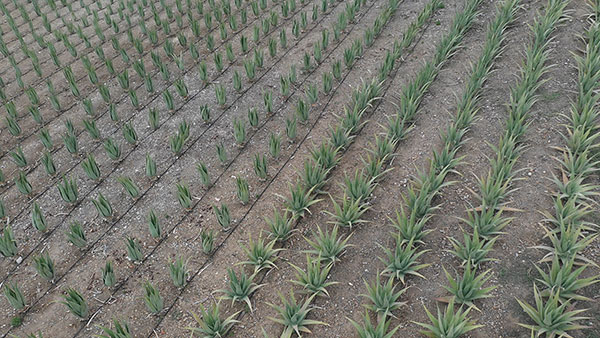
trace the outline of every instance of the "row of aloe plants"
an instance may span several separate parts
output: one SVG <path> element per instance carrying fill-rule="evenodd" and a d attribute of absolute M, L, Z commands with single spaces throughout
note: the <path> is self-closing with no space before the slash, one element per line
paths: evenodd
<path fill-rule="evenodd" d="M 123 178 L 122 183 L 130 194 L 131 195 L 133 191 L 133 197 L 136 197 L 138 189 L 136 188 L 134 183 L 133 186 L 131 180 L 127 179 L 128 178 Z M 97 203 L 96 206 L 100 205 L 104 205 L 104 207 L 97 210 L 102 214 L 101 210 L 106 210 L 109 217 L 112 209 L 109 202 L 105 200 L 101 203 Z M 185 198 L 185 195 L 189 197 L 189 193 L 187 193 L 185 188 L 182 186 L 179 193 L 180 201 L 188 201 L 189 203 L 189 198 Z M 150 230 L 157 234 L 160 230 L 156 228 L 156 220 L 153 221 L 151 216 L 150 226 Z M 129 245 L 128 246 L 128 251 L 139 252 L 139 250 L 135 250 L 135 241 L 128 241 Z M 129 250 L 129 248 L 134 248 L 134 250 Z M 100 200 L 97 201 L 100 202 Z"/>
<path fill-rule="evenodd" d="M 597 171 L 597 162 L 594 150 L 598 116 L 598 94 L 600 75 L 600 28 L 597 16 L 594 17 L 584 37 L 586 44 L 583 56 L 576 56 L 578 68 L 578 87 L 577 94 L 569 113 L 564 114 L 566 132 L 562 135 L 566 146 L 559 149 L 562 155 L 558 160 L 560 173 L 553 178 L 555 189 L 552 195 L 553 202 L 553 211 L 543 213 L 547 216 L 544 222 L 549 226 L 544 228 L 549 245 L 541 245 L 534 247 L 547 252 L 539 262 L 548 264 L 534 266 L 539 274 L 533 284 L 534 305 L 522 300 L 516 299 L 529 318 L 529 323 L 519 324 L 531 331 L 532 335 L 569 336 L 570 332 L 586 328 L 581 322 L 590 318 L 581 315 L 587 309 L 576 309 L 577 303 L 592 300 L 581 293 L 583 289 L 600 281 L 598 275 L 585 277 L 585 270 L 591 265 L 597 265 L 584 255 L 584 250 L 595 241 L 597 234 L 589 234 L 597 225 L 587 220 L 594 212 L 593 205 L 593 196 L 597 195 L 598 185 L 590 182 L 593 173 Z M 597 15 L 600 5 L 597 1 L 590 9 Z M 555 5 L 557 12 L 565 6 L 558 1 Z"/>
<path fill-rule="evenodd" d="M 429 161 L 428 171 L 420 172 L 412 183 L 404 199 L 408 207 L 397 214 L 393 222 L 395 230 L 395 248 L 390 249 L 384 248 L 385 255 L 381 260 L 386 266 L 373 283 L 366 283 L 367 292 L 363 296 L 370 301 L 364 306 L 377 314 L 377 324 L 373 324 L 367 310 L 362 324 L 352 321 L 360 337 L 393 337 L 399 326 L 386 333 L 389 328 L 388 317 L 393 316 L 393 312 L 406 303 L 399 300 L 407 289 L 396 290 L 395 281 L 405 283 L 408 276 L 425 277 L 418 271 L 428 266 L 417 261 L 427 250 L 423 249 L 425 236 L 433 230 L 427 230 L 425 226 L 437 208 L 431 203 L 442 188 L 454 182 L 444 182 L 447 175 L 454 172 L 456 167 L 461 161 L 461 157 L 456 157 L 458 151 L 463 143 L 463 139 L 477 114 L 479 97 L 483 86 L 492 69 L 494 61 L 501 51 L 506 29 L 513 19 L 518 6 L 518 1 L 506 1 L 498 8 L 496 17 L 488 27 L 485 43 L 478 61 L 472 68 L 470 77 L 457 105 L 457 112 L 452 123 L 443 133 L 441 137 L 443 143 L 441 151 L 435 151 Z M 438 317 L 434 316 L 426 309 L 432 323 L 416 323 L 424 328 L 423 334 L 433 337 L 457 337 L 478 327 L 468 317 L 472 303 L 457 301 L 469 305 L 467 309 L 460 308 L 455 311 L 453 297 L 443 313 L 438 310 Z M 466 30 L 476 14 L 479 2 L 475 1 L 467 4 L 464 12 L 458 15 L 454 22 Z M 445 49 L 443 41 L 439 50 L 452 53 L 452 49 Z M 387 283 L 381 281 L 381 277 L 389 277 Z M 452 31 L 457 35 L 459 31 L 455 25 Z M 413 102 L 412 106 L 418 106 L 418 102 Z M 450 41 L 454 39 L 451 32 Z"/>

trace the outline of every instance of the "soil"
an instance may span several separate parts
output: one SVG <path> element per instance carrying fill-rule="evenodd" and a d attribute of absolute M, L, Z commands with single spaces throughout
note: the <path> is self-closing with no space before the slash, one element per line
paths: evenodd
<path fill-rule="evenodd" d="M 119 74 L 126 68 L 141 105 L 137 109 L 102 61 L 75 33 L 68 36 L 80 55 L 72 57 L 61 42 L 55 42 L 61 63 L 72 67 L 82 96 L 73 97 L 60 69 L 53 63 L 47 50 L 39 47 L 14 3 L 6 4 L 29 48 L 39 56 L 44 76 L 37 77 L 5 17 L 0 19 L 4 40 L 22 72 L 24 82 L 38 91 L 44 123 L 55 143 L 51 152 L 59 173 L 48 176 L 39 160 L 45 150 L 38 137 L 40 127 L 26 111 L 30 101 L 15 81 L 15 73 L 7 58 L 0 59 L 0 75 L 6 84 L 5 93 L 17 106 L 22 135 L 14 138 L 3 124 L 0 130 L 0 167 L 7 177 L 0 190 L 19 249 L 17 256 L 0 259 L 0 283 L 17 282 L 27 301 L 27 308 L 17 313 L 3 297 L 0 301 L 0 334 L 4 337 L 40 332 L 46 337 L 91 337 L 101 333 L 99 326 L 110 326 L 113 318 L 128 320 L 134 337 L 189 337 L 189 327 L 197 326 L 192 314 L 215 303 L 228 285 L 228 268 L 240 271 L 250 239 L 267 238 L 265 218 L 280 208 L 291 184 L 295 183 L 313 146 L 325 139 L 349 101 L 352 90 L 373 77 L 393 44 L 422 10 L 426 0 L 404 0 L 374 42 L 350 70 L 344 68 L 330 95 L 321 91 L 306 123 L 298 123 L 298 136 L 290 142 L 285 134 L 286 120 L 295 115 L 295 105 L 309 83 L 321 88 L 322 76 L 375 21 L 388 1 L 367 0 L 337 41 L 331 36 L 322 61 L 307 72 L 302 71 L 303 57 L 321 37 L 321 30 L 332 28 L 347 2 L 333 1 L 314 23 L 311 18 L 313 2 L 297 0 L 297 10 L 283 19 L 279 1 L 270 1 L 257 19 L 245 0 L 249 21 L 222 41 L 215 23 L 209 32 L 195 9 L 191 15 L 202 24 L 201 38 L 194 38 L 185 12 L 181 30 L 198 48 L 209 69 L 210 81 L 205 84 L 199 79 L 197 61 L 177 41 L 178 25 L 156 1 L 162 19 L 171 21 L 171 31 L 168 35 L 155 25 L 150 6 L 145 6 L 145 17 L 124 10 L 131 18 L 133 35 L 141 40 L 145 51 L 139 55 L 127 37 L 125 21 L 120 21 L 114 1 L 112 19 L 120 22 L 118 34 L 103 21 L 109 2 L 98 13 L 106 41 L 100 41 L 91 25 L 83 29 L 93 47 L 101 46 Z M 564 147 L 565 117 L 577 92 L 577 69 L 573 53 L 580 54 L 585 44 L 580 37 L 588 26 L 589 6 L 573 0 L 567 7 L 569 17 L 555 31 L 548 52 L 549 67 L 530 115 L 513 191 L 508 198 L 512 220 L 494 246 L 493 261 L 482 265 L 492 276 L 486 285 L 496 285 L 491 297 L 478 301 L 470 317 L 483 327 L 469 333 L 467 337 L 529 337 L 529 332 L 517 324 L 530 322 L 514 298 L 533 303 L 532 285 L 538 274 L 534 267 L 545 253 L 531 247 L 548 242 L 543 233 L 544 212 L 552 212 L 553 175 L 559 176 L 556 147 Z M 381 247 L 392 246 L 390 218 L 399 210 L 414 177 L 428 166 L 432 151 L 441 147 L 440 135 L 452 120 L 457 100 L 464 90 L 471 66 L 481 53 L 488 23 L 494 18 L 496 1 L 483 0 L 480 12 L 456 54 L 446 63 L 422 101 L 412 129 L 400 143 L 389 170 L 374 191 L 363 219 L 369 221 L 339 234 L 350 237 L 348 249 L 330 271 L 329 280 L 338 283 L 328 288 L 330 296 L 315 298 L 309 317 L 329 324 L 310 326 L 313 337 L 352 337 L 357 334 L 349 319 L 363 322 L 366 287 L 383 268 Z M 418 322 L 428 322 L 424 307 L 433 312 L 447 294 L 444 268 L 454 275 L 460 264 L 450 252 L 449 237 L 462 238 L 466 209 L 477 204 L 478 177 L 487 175 L 494 145 L 503 132 L 510 89 L 515 82 L 532 34 L 528 26 L 545 7 L 546 1 L 523 0 L 515 21 L 507 31 L 505 46 L 483 88 L 477 116 L 458 155 L 464 159 L 448 179 L 453 182 L 433 201 L 438 208 L 426 227 L 432 230 L 424 242 L 424 279 L 412 276 L 396 289 L 408 287 L 401 300 L 407 304 L 394 314 L 390 327 L 400 326 L 395 337 L 420 337 Z M 399 93 L 432 54 L 464 1 L 444 0 L 444 6 L 430 18 L 385 84 L 385 94 L 366 113 L 365 124 L 329 175 L 321 200 L 310 208 L 311 213 L 296 224 L 292 237 L 280 245 L 276 268 L 256 275 L 261 286 L 251 297 L 252 311 L 238 303 L 221 301 L 221 317 L 232 315 L 238 320 L 230 337 L 280 337 L 283 327 L 268 318 L 278 316 L 270 304 L 281 305 L 280 295 L 293 290 L 300 301 L 307 298 L 294 283 L 296 266 L 305 267 L 309 240 L 317 228 L 332 230 L 326 210 L 332 210 L 331 197 L 341 197 L 343 178 L 362 166 L 361 158 L 396 109 Z M 593 300 L 577 302 L 575 308 L 587 308 L 585 324 L 590 328 L 573 332 L 573 337 L 600 337 L 600 308 L 598 302 L 599 282 L 582 292 Z M 102 83 L 109 87 L 121 121 L 112 121 L 97 88 L 89 81 L 79 56 L 88 55 Z M 59 302 L 68 286 L 80 291 L 89 304 L 89 317 L 79 321 Z M 83 119 L 95 119 L 103 140 L 110 137 L 121 145 L 122 155 L 118 161 L 110 161 L 101 141 L 92 139 L 83 127 Z M 143 80 L 110 44 L 114 35 L 133 61 L 142 57 L 156 89 L 147 93 Z M 243 145 L 235 144 L 232 129 L 234 119 L 246 120 L 249 107 L 259 108 L 260 126 L 251 128 Z M 166 308 L 157 315 L 150 314 L 143 301 L 142 284 L 147 281 L 159 289 Z M 179 256 L 188 259 L 189 281 L 183 289 L 175 288 L 169 274 L 169 263 Z M 50 283 L 35 272 L 33 258 L 47 251 L 56 266 L 56 278 Z M 64 175 L 77 179 L 79 196 L 73 206 L 63 202 L 56 187 Z M 252 82 L 245 77 L 244 64 L 255 46 L 265 51 L 265 62 Z M 89 244 L 82 250 L 68 243 L 65 233 L 73 221 L 82 222 Z M 170 151 L 169 140 L 183 121 L 189 123 L 191 135 L 180 154 Z M 69 154 L 61 140 L 67 118 L 73 121 L 78 135 L 79 153 Z M 253 26 L 269 18 L 271 9 L 279 14 L 278 25 L 252 43 Z M 288 74 L 293 64 L 298 70 L 298 83 L 288 98 L 281 95 L 279 78 Z M 211 207 L 223 203 L 229 206 L 233 223 L 228 231 L 221 230 Z M 124 238 L 131 237 L 139 241 L 145 258 L 136 264 L 127 259 Z M 41 206 L 49 226 L 45 233 L 37 232 L 30 223 L 33 202 Z M 107 220 L 99 216 L 91 201 L 101 193 L 110 201 L 115 214 Z M 91 153 L 100 165 L 101 177 L 94 182 L 87 177 L 80 164 Z M 211 31 L 226 66 L 218 73 L 205 41 Z M 148 232 L 147 215 L 152 209 L 159 215 L 164 235 L 154 240 Z M 113 262 L 118 284 L 109 289 L 102 284 L 101 269 L 108 259 Z M 181 208 L 175 195 L 177 182 L 188 186 L 194 201 L 190 209 Z M 252 199 L 245 206 L 236 198 L 236 176 L 248 180 Z M 261 181 L 252 171 L 255 154 L 267 155 L 269 176 Z M 68 32 L 67 27 L 46 2 L 39 4 L 56 31 Z M 24 4 L 37 34 L 53 42 L 30 3 Z M 202 254 L 201 231 L 215 230 L 215 251 L 209 255 Z M 13 182 L 22 169 L 34 187 L 29 197 L 21 194 Z M 138 198 L 129 197 L 116 178 L 130 176 L 141 189 Z M 182 72 L 161 47 L 168 38 L 173 44 L 176 56 L 183 52 L 185 68 Z M 64 108 L 58 112 L 51 108 L 45 79 L 52 80 Z M 268 157 L 270 135 L 280 134 L 283 146 L 277 159 Z M 150 51 L 157 53 L 172 73 L 166 82 L 152 62 Z M 20 145 L 30 165 L 18 169 L 9 156 Z M 292 34 L 292 24 L 306 11 L 309 23 L 297 39 Z M 201 162 L 207 166 L 213 184 L 207 188 L 201 185 L 196 165 Z M 154 46 L 136 23 L 143 19 L 148 29 L 159 29 L 159 42 Z M 144 175 L 147 153 L 157 162 L 158 176 L 152 180 Z M 126 122 L 139 134 L 137 144 L 127 144 L 121 131 Z M 181 76 L 189 89 L 189 97 L 181 98 L 172 83 Z M 148 109 L 160 111 L 160 127 L 154 131 L 148 124 Z M 215 98 L 216 84 L 226 87 L 227 103 L 220 107 Z M 274 112 L 266 114 L 263 102 L 264 91 L 272 91 Z M 597 262 L 600 252 L 597 241 L 585 250 L 585 257 Z M 167 109 L 162 93 L 167 88 L 175 98 L 175 110 Z M 215 149 L 219 143 L 225 146 L 229 161 L 220 164 Z M 199 106 L 211 106 L 211 121 L 205 124 L 200 117 Z M 82 99 L 91 98 L 97 115 L 86 116 Z M 78 2 L 73 2 L 73 15 L 93 19 Z M 232 79 L 235 70 L 242 76 L 243 90 L 235 92 Z M 74 22 L 68 9 L 58 1 L 58 13 L 68 22 Z M 225 59 L 225 45 L 230 42 L 237 59 L 230 63 Z M 238 40 L 243 35 L 249 38 L 250 52 L 244 56 Z M 267 50 L 270 38 L 278 41 L 278 53 L 272 58 Z M 279 30 L 287 31 L 288 48 L 279 47 Z M 585 276 L 598 275 L 598 267 L 589 267 Z M 24 320 L 18 328 L 10 325 L 15 316 Z M 178 13 L 174 1 L 167 0 L 174 13 Z M 239 9 L 232 3 L 232 10 L 239 20 Z M 82 1 L 95 10 L 96 2 Z M 589 220 L 598 223 L 596 213 Z"/>

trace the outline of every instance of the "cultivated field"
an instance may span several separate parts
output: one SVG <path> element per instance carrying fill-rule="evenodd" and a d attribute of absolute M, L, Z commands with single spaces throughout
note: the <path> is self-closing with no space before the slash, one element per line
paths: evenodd
<path fill-rule="evenodd" d="M 600 0 L 521 0 L 2 0 L 0 8 L 0 100 L 3 106 L 0 127 L 0 337 L 370 337 L 600 337 L 600 250 L 598 232 L 600 89 Z"/>

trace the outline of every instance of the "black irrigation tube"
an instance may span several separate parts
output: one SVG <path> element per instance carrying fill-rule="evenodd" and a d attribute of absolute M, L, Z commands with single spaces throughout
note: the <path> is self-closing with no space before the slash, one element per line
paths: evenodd
<path fill-rule="evenodd" d="M 23 137 L 23 139 L 28 138 L 34 135 L 37 131 L 53 122 L 66 112 L 78 105 L 79 99 L 75 98 L 70 106 L 66 108 L 61 109 L 61 112 L 49 120 L 44 122 L 42 126 L 37 125 L 29 135 Z M 256 21 L 266 15 L 270 13 L 270 10 L 276 6 L 268 7 L 258 17 L 254 17 L 254 19 L 246 25 L 242 27 L 236 32 L 227 39 L 221 42 L 215 49 L 217 49 L 221 47 L 231 40 L 231 38 L 235 37 L 243 30 L 247 28 Z M 136 59 L 142 59 L 148 55 L 152 51 L 162 42 L 164 45 L 164 41 L 173 38 L 176 34 L 174 29 L 172 34 L 165 36 L 164 40 L 157 42 L 156 46 L 152 44 L 152 48 L 147 50 L 140 56 Z M 77 61 L 81 59 L 75 58 L 67 65 L 63 66 L 61 70 L 57 70 L 48 76 L 42 79 L 32 86 L 38 86 L 44 81 L 51 77 L 55 74 L 60 73 L 62 69 L 72 65 Z M 204 40 L 204 36 L 211 34 L 219 27 L 215 26 L 200 37 L 196 43 L 199 43 Z M 114 102 L 115 104 L 120 103 L 128 99 L 128 95 L 125 93 L 120 96 L 121 98 Z M 106 64 L 100 60 L 98 61 L 94 67 L 99 66 L 96 70 L 100 69 Z M 143 79 L 141 79 L 140 85 L 134 88 L 136 91 L 144 86 Z M 70 89 L 67 87 L 62 91 L 57 93 L 57 96 L 63 93 L 68 93 Z M 7 97 L 7 102 L 8 102 L 24 94 L 24 91 L 23 93 L 16 95 L 9 99 Z M 96 120 L 100 119 L 101 117 L 105 115 L 108 110 L 106 110 L 105 113 L 101 114 L 93 118 Z M 20 121 L 27 117 L 29 115 L 25 113 L 17 120 Z M 75 80 L 78 82 L 86 78 L 87 74 L 86 74 Z M 6 151 L 5 153 L 0 155 L 0 160 L 6 156 L 10 151 Z M 48 104 L 45 100 L 37 107 L 42 107 Z M 0 128 L 0 132 L 8 128 L 3 125 Z M 167 87 L 171 86 L 175 82 L 168 83 L 170 81 L 165 81 L 167 82 Z M 161 71 L 157 70 L 154 74 L 150 75 L 154 77 Z M 110 77 L 111 74 L 109 74 L 109 78 L 106 82 L 112 80 L 116 77 Z M 142 35 L 142 40 L 140 41 L 145 41 L 147 35 Z M 116 58 L 120 55 L 115 51 L 115 55 L 111 58 Z M 183 26 L 182 30 L 188 28 L 189 24 Z M 64 53 L 68 53 L 66 49 L 61 52 L 60 56 Z M 129 68 L 130 64 L 126 64 L 124 70 Z M 92 54 L 93 55 L 91 51 L 87 51 L 86 55 Z M 92 85 L 93 89 L 97 89 L 97 86 Z M 291 13 L 290 18 L 297 13 Z M 132 24 L 129 29 L 136 26 Z M 133 72 L 134 76 L 137 76 L 137 73 Z M 81 94 L 80 96 L 85 97 L 85 94 Z M 306 5 L 299 9 L 305 8 L 308 4 Z M 284 21 L 289 18 L 284 18 L 283 22 Z M 14 150 L 15 146 L 10 149 Z M 83 131 L 77 135 L 78 137 Z M 156 95 L 159 96 L 160 92 Z M 102 46 L 105 44 L 102 42 Z M 178 43 L 176 46 L 180 46 Z M 266 10 L 269 9 L 269 12 Z M 82 45 L 78 44 L 77 46 Z M 246 8 L 249 6 L 248 4 Z M 107 41 L 111 39 L 107 39 Z"/>
<path fill-rule="evenodd" d="M 352 71 L 348 71 L 344 76 L 340 82 L 336 87 L 322 109 L 318 117 L 304 137 L 294 150 L 290 156 L 272 178 L 264 189 L 258 195 L 250 207 L 244 214 L 237 223 L 237 225 L 232 229 L 221 243 L 215 248 L 206 261 L 188 280 L 184 286 L 180 290 L 180 291 L 172 305 L 169 306 L 164 314 L 160 316 L 158 323 L 154 327 L 151 334 L 148 335 L 148 338 L 152 338 L 155 331 L 160 325 L 169 312 L 172 310 L 187 288 L 192 282 L 208 265 L 216 252 L 222 247 L 238 226 L 242 223 L 252 210 L 255 205 L 260 199 L 283 170 L 295 155 L 316 125 L 331 102 L 335 94 L 347 77 Z M 373 112 L 381 105 L 382 101 L 381 99 L 373 108 Z M 385 94 L 393 82 L 393 77 L 384 91 Z M 236 318 L 238 320 L 242 319 L 244 314 L 242 311 Z M 264 273 L 260 279 L 259 284 L 265 279 L 267 273 Z M 365 126 L 358 130 L 355 136 L 359 136 Z M 415 45 L 419 42 L 422 37 L 422 33 L 418 40 L 414 43 L 413 48 L 409 53 L 413 50 Z M 342 151 L 341 156 L 345 155 L 349 146 Z M 393 76 L 399 72 L 397 68 Z M 295 222 L 296 226 L 300 221 L 299 219 Z M 285 241 L 284 243 L 281 247 L 285 247 Z M 254 292 L 250 297 L 251 299 Z"/>
<path fill-rule="evenodd" d="M 337 91 L 342 85 L 347 76 L 352 72 L 349 70 L 331 93 L 328 100 L 322 109 L 319 115 L 313 124 L 307 131 L 305 135 L 276 173 L 257 196 L 244 214 L 236 224 L 227 234 L 223 240 L 211 253 L 201 267 L 199 271 L 211 260 L 214 255 L 224 244 L 242 222 L 279 174 L 294 156 L 304 143 L 320 119 Z M 277 110 L 269 119 L 265 121 L 257 131 L 251 135 L 237 154 L 217 177 L 215 183 L 223 176 L 241 154 L 251 140 L 270 120 L 285 108 L 285 103 L 290 100 L 299 87 L 307 81 L 310 76 L 316 72 L 320 65 L 324 63 L 324 61 L 308 73 L 305 78 L 283 102 Z M 161 244 L 167 239 L 168 235 L 163 237 L 151 251 L 151 252 L 144 257 L 141 264 L 136 266 L 129 276 L 115 287 L 111 297 L 119 291 L 138 270 L 143 264 L 147 260 L 153 255 Z M 195 207 L 201 203 L 215 184 L 213 183 L 210 188 L 205 190 L 201 196 L 197 198 L 195 203 L 170 230 L 170 233 L 174 232 L 179 225 L 181 225 L 186 218 L 193 213 Z M 330 57 L 333 52 L 343 43 L 357 25 L 355 23 L 345 36 L 327 55 L 324 60 Z M 375 5 L 375 0 L 360 17 L 360 19 L 364 18 L 367 12 L 371 10 Z M 103 302 L 95 312 L 99 312 L 104 306 Z M 172 308 L 181 294 L 181 292 L 173 304 L 168 309 Z M 186 286 L 191 282 L 195 275 L 190 278 Z M 76 337 L 84 327 L 82 327 L 75 335 Z M 310 33 L 316 26 L 307 31 Z M 158 327 L 163 318 L 157 324 Z M 185 291 L 183 287 L 180 291 Z"/>
<path fill-rule="evenodd" d="M 165 171 L 159 176 L 163 176 L 188 150 L 192 148 L 195 143 L 223 116 L 225 112 L 235 104 L 243 95 L 245 93 L 263 78 L 278 62 L 282 60 L 284 56 L 288 54 L 293 48 L 299 44 L 302 39 L 297 39 L 295 45 L 288 48 L 288 50 L 267 70 L 242 93 L 239 97 L 235 99 L 233 103 L 223 110 L 223 113 L 212 122 L 207 129 L 204 130 L 196 140 L 189 144 L 189 147 L 176 157 L 175 161 L 169 165 Z M 141 200 L 146 194 L 155 184 L 159 180 L 154 180 L 146 191 L 140 195 L 130 207 L 117 219 L 113 223 L 95 242 L 88 247 L 76 261 L 61 277 L 56 279 L 54 285 L 55 285 L 63 278 L 85 257 L 87 253 L 93 249 L 94 245 L 100 241 L 126 214 L 136 205 L 137 201 Z M 54 288 L 49 288 L 43 295 L 30 305 L 23 315 L 27 314 L 31 308 L 35 305 Z M 229 168 L 236 158 L 240 156 L 244 146 L 232 160 L 224 170 L 222 174 L 218 176 L 217 180 L 222 176 L 225 171 Z M 20 264 L 15 266 L 12 270 L 3 280 L 0 284 L 4 283 L 18 267 L 23 264 Z M 31 252 L 24 256 L 23 255 L 23 260 L 27 259 L 42 243 L 42 241 L 40 241 Z M 83 197 L 64 218 L 66 219 L 84 199 Z M 96 187 L 103 182 L 111 174 L 117 169 L 113 169 L 110 173 L 97 184 Z M 319 24 L 314 24 L 312 28 L 305 32 L 305 36 L 316 28 Z M 45 236 L 48 237 L 58 229 L 63 222 L 59 225 Z M 308 74 L 302 82 L 303 84 L 308 78 L 317 69 L 316 68 Z M 278 111 L 282 109 L 284 104 L 291 99 L 291 94 L 282 104 Z M 275 114 L 273 114 L 270 118 L 265 121 L 257 131 L 261 129 Z M 133 152 L 134 147 L 119 163 L 125 160 L 127 156 Z M 245 144 L 248 144 L 248 141 L 258 132 L 254 132 Z M 340 42 L 329 54 L 338 47 L 345 38 L 340 41 Z M 115 291 L 117 291 L 119 286 L 127 281 L 128 278 L 120 284 Z M 164 241 L 164 237 L 157 245 L 155 248 Z M 327 16 L 323 16 L 319 22 L 324 20 Z M 196 94 L 197 96 L 200 91 L 193 96 L 190 96 L 190 101 Z M 176 112 L 185 106 L 183 105 L 177 109 Z M 3 337 L 10 333 L 11 328 Z M 177 225 L 182 224 L 180 222 L 171 230 L 174 230 Z M 182 221 L 187 215 L 187 214 L 182 217 Z M 152 254 L 150 254 L 143 260 L 145 260 Z M 174 114 L 170 116 L 175 116 L 175 112 Z M 347 37 L 350 32 L 345 36 Z M 374 5 L 371 5 L 370 9 Z M 298 89 L 294 89 L 295 92 Z M 87 195 L 91 194 L 91 191 Z M 132 274 L 136 271 L 135 269 Z M 196 205 L 200 202 L 198 201 Z M 95 186 L 92 190 L 94 190 Z"/>
<path fill-rule="evenodd" d="M 61 179 L 57 177 L 51 179 L 52 184 L 34 197 L 30 199 L 30 202 L 38 198 L 45 193 Z M 149 101 L 136 111 L 140 112 L 145 109 L 160 96 L 163 91 L 157 91 L 157 94 L 153 98 L 149 98 Z M 220 74 L 210 81 L 213 82 L 220 78 L 228 69 L 232 67 L 234 63 L 229 63 Z M 265 38 L 270 36 L 275 31 L 277 27 L 280 27 L 289 21 L 282 21 L 281 24 L 276 27 L 260 40 L 265 42 Z M 83 161 L 82 157 L 77 163 L 67 170 L 64 174 L 68 174 L 78 166 Z M 201 91 L 208 86 L 206 84 L 195 94 L 190 96 L 182 105 L 182 106 L 201 92 Z M 190 71 L 194 70 L 196 63 L 193 64 L 193 65 L 183 72 L 178 79 L 183 77 Z M 29 169 L 28 167 L 27 174 L 38 168 L 41 162 L 36 161 L 36 165 Z M 56 153 L 65 146 L 62 144 L 51 151 L 52 155 Z M 139 140 L 138 144 L 153 134 L 157 130 L 154 130 Z M 304 6 L 299 8 L 299 11 L 291 15 L 289 19 L 291 19 L 300 11 L 309 5 L 308 3 Z M 115 104 L 120 104 L 127 99 L 128 95 L 123 95 L 122 98 Z M 6 188 L 0 194 L 3 194 L 13 186 L 13 183 L 6 185 Z M 89 153 L 93 152 L 103 145 L 100 143 L 88 152 Z M 136 114 L 132 114 L 128 119 L 122 123 L 126 123 L 135 118 Z M 166 121 L 161 124 L 161 126 L 173 118 L 176 113 L 172 113 Z M 24 207 L 14 218 L 19 218 L 26 209 Z M 112 135 L 117 134 L 120 128 L 116 128 L 111 134 Z M 129 153 L 119 160 L 119 163 L 126 159 L 129 155 Z M 174 84 L 175 80 L 169 84 L 164 88 L 167 89 Z M 98 119 L 103 116 L 109 111 L 107 110 L 98 117 Z M 218 48 L 222 47 L 228 40 L 225 40 Z M 77 136 L 79 136 L 85 132 L 83 129 Z M 241 32 L 243 30 L 239 30 L 232 38 Z M 75 203 L 74 208 L 78 206 L 81 203 Z M 247 90 L 244 90 L 239 96 L 243 95 Z M 115 167 L 109 174 L 109 175 L 117 169 Z M 135 146 L 131 149 L 130 153 L 137 147 Z M 8 152 L 3 155 L 8 155 Z M 102 179 L 99 184 L 105 179 Z M 2 158 L 0 155 L 0 161 Z"/>

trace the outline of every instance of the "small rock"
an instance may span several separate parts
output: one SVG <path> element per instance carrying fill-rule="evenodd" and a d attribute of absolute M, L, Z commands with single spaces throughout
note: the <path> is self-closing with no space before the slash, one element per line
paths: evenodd
<path fill-rule="evenodd" d="M 17 258 L 16 261 L 17 264 L 21 264 L 23 260 L 23 259 L 21 256 Z"/>

